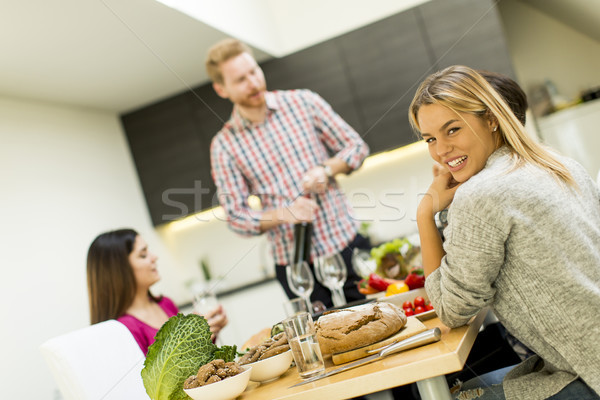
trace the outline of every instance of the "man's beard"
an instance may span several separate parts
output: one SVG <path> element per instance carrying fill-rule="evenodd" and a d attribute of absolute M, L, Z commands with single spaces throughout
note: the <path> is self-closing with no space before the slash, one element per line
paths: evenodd
<path fill-rule="evenodd" d="M 260 107 L 264 105 L 265 104 L 264 89 L 262 89 L 255 92 L 250 95 L 245 97 L 237 102 L 238 105 L 243 107 L 250 108 Z M 262 94 L 260 97 L 254 98 L 252 96 L 262 92 Z"/>

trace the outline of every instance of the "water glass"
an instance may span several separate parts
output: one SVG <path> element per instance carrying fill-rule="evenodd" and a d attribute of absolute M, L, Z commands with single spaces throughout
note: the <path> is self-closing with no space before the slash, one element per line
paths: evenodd
<path fill-rule="evenodd" d="M 215 294 L 210 291 L 206 290 L 206 291 L 197 292 L 194 297 L 193 306 L 194 311 L 198 314 L 204 316 L 209 312 L 213 310 L 218 306 L 218 302 Z"/>
<path fill-rule="evenodd" d="M 291 317 L 300 313 L 305 312 L 312 312 L 312 310 L 307 309 L 307 303 L 302 297 L 298 297 L 293 299 L 285 301 L 283 305 L 286 317 Z"/>
<path fill-rule="evenodd" d="M 316 335 L 316 332 L 311 315 L 307 312 L 303 312 L 286 319 L 282 323 L 297 367 L 301 378 L 305 379 L 323 373 L 325 369 L 323 358 Z"/>

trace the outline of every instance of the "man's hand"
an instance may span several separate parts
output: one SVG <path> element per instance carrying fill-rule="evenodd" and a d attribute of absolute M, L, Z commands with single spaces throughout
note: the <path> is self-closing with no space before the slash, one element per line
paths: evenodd
<path fill-rule="evenodd" d="M 296 199 L 291 205 L 263 212 L 260 222 L 260 226 L 261 232 L 264 232 L 282 224 L 294 224 L 300 222 L 309 222 L 315 219 L 318 206 L 314 200 L 301 196 Z"/>
<path fill-rule="evenodd" d="M 284 217 L 285 221 L 289 223 L 307 222 L 314 221 L 318 207 L 317 203 L 313 200 L 301 196 L 296 199 L 290 206 L 284 209 Z"/>
<path fill-rule="evenodd" d="M 302 186 L 304 191 L 317 194 L 321 194 L 324 193 L 327 187 L 329 178 L 328 177 L 323 166 L 317 166 L 308 170 L 305 174 L 302 181 Z"/>

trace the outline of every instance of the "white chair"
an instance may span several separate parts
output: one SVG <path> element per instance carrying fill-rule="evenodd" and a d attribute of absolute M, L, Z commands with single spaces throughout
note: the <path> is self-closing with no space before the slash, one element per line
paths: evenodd
<path fill-rule="evenodd" d="M 145 356 L 130 332 L 124 325 L 115 320 L 109 320 L 50 339 L 39 347 L 65 400 L 148 400 L 141 376 Z"/>

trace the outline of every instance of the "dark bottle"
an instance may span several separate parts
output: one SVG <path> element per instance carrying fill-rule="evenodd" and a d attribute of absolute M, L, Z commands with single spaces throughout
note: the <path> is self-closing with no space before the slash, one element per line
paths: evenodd
<path fill-rule="evenodd" d="M 294 256 L 293 263 L 296 264 L 303 261 L 310 262 L 311 242 L 312 237 L 313 225 L 311 222 L 302 222 L 294 224 L 294 237 L 295 243 Z"/>

